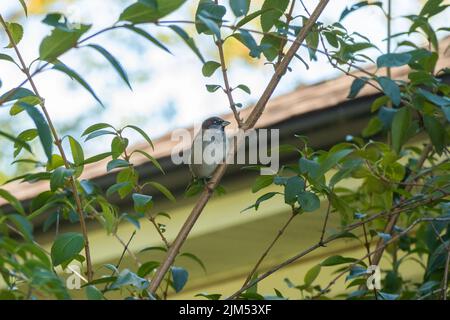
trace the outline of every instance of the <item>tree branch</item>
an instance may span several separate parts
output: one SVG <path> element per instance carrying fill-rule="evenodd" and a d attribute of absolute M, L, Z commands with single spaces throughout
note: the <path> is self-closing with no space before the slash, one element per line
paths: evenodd
<path fill-rule="evenodd" d="M 166 273 L 172 264 L 191 230 L 213 193 L 214 189 L 219 183 L 226 170 L 227 164 L 223 162 L 216 170 L 210 182 L 201 194 L 199 199 L 181 229 L 169 250 L 166 257 L 153 278 L 150 285 L 149 291 L 154 294 L 162 281 Z M 276 88 L 282 77 L 285 73 L 289 64 L 293 58 L 300 45 L 305 39 L 329 1 L 330 0 L 321 0 L 314 11 L 310 18 L 298 34 L 296 41 L 291 47 L 279 65 L 265 90 L 242 127 L 243 130 L 252 129 L 263 112 L 268 101 Z M 228 156 L 231 158 L 234 154 L 236 147 L 231 147 Z M 240 144 L 236 143 L 236 146 Z"/>
<path fill-rule="evenodd" d="M 411 206 L 410 201 L 405 201 L 397 205 L 393 211 L 383 211 L 373 215 L 362 221 L 357 222 L 348 226 L 338 233 L 330 236 L 324 240 L 315 244 L 292 257 L 275 266 L 263 274 L 253 281 L 237 291 L 227 298 L 227 300 L 233 299 L 239 296 L 243 292 L 257 283 L 263 280 L 277 271 L 289 265 L 326 244 L 338 239 L 344 234 L 380 217 L 388 214 L 397 215 L 404 211 L 410 210 L 433 202 L 445 197 L 450 193 L 446 192 L 442 192 L 442 195 L 435 197 L 431 197 L 421 201 L 414 201 Z M 374 252 L 378 250 L 376 248 Z"/>
<path fill-rule="evenodd" d="M 65 168 L 69 169 L 70 165 L 68 161 L 60 139 L 56 130 L 53 124 L 50 116 L 40 95 L 28 68 L 6 24 L 2 16 L 0 14 L 0 23 L 3 27 L 14 49 L 22 67 L 22 70 L 25 74 L 36 96 L 40 98 L 40 105 L 53 136 L 56 145 L 59 151 L 64 164 Z M 90 252 L 89 242 L 87 229 L 84 217 L 84 214 L 80 197 L 77 188 L 75 180 L 72 175 L 69 180 L 73 196 L 75 200 L 77 212 L 80 222 L 81 229 L 83 234 L 85 246 L 85 252 L 87 268 L 87 273 L 88 281 L 92 281 L 93 277 L 93 270 Z"/>

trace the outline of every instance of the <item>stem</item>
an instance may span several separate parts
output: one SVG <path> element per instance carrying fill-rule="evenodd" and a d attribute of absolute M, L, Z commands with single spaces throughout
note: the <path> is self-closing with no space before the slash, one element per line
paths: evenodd
<path fill-rule="evenodd" d="M 450 262 L 450 245 L 448 245 L 447 248 L 448 253 L 447 254 L 446 261 L 443 278 L 442 291 L 442 300 L 446 300 L 447 298 L 448 281 L 448 277 Z"/>
<path fill-rule="evenodd" d="M 263 253 L 253 268 L 248 275 L 245 281 L 242 286 L 243 287 L 249 283 L 259 267 L 262 262 L 268 254 L 269 252 L 275 244 L 284 233 L 284 232 L 291 222 L 297 213 L 293 212 L 287 221 L 280 230 L 279 230 L 277 234 L 270 244 Z"/>
<path fill-rule="evenodd" d="M 166 257 L 158 270 L 152 280 L 149 289 L 150 293 L 154 294 L 159 286 L 176 257 L 180 249 L 213 193 L 214 189 L 219 183 L 226 170 L 227 164 L 223 162 L 215 171 L 212 178 L 200 196 L 199 199 L 181 229 L 169 250 Z M 242 127 L 244 131 L 253 128 L 259 118 L 263 112 L 267 103 L 286 71 L 289 64 L 293 58 L 300 45 L 305 39 L 329 1 L 330 0 L 321 0 L 314 11 L 310 18 L 298 34 L 296 41 L 291 47 L 279 65 L 265 90 Z M 229 157 L 232 157 L 237 148 L 230 148 Z"/>
<path fill-rule="evenodd" d="M 171 247 L 170 246 L 170 244 L 161 231 L 157 223 L 156 222 L 155 218 L 149 215 L 148 218 L 154 226 L 161 238 L 167 248 Z"/>
<path fill-rule="evenodd" d="M 367 232 L 365 224 L 363 224 L 362 227 L 363 227 L 364 239 L 365 243 L 364 243 L 368 256 L 368 258 L 369 266 L 373 265 L 372 264 L 372 262 L 371 255 L 369 255 L 370 251 L 370 244 L 368 239 Z M 378 297 L 377 290 L 374 285 L 373 289 L 375 298 L 377 301 L 378 299 Z"/>
<path fill-rule="evenodd" d="M 296 0 L 292 0 L 290 8 L 288 13 L 286 17 L 286 20 L 287 32 L 289 32 L 289 25 L 293 18 L 293 12 L 295 5 Z M 283 50 L 287 42 L 287 36 L 286 39 L 284 39 L 281 41 L 279 51 L 277 63 L 275 66 L 277 66 L 281 61 L 283 57 Z"/>
<path fill-rule="evenodd" d="M 41 99 L 40 105 L 53 136 L 54 142 L 58 149 L 64 163 L 65 168 L 69 169 L 70 165 L 65 154 L 61 141 L 51 119 L 44 102 L 41 97 L 28 68 L 10 32 L 7 27 L 6 23 L 0 14 L 0 23 L 3 27 L 14 49 L 22 67 L 22 70 L 25 74 L 36 96 Z M 91 260 L 90 251 L 87 228 L 85 223 L 84 214 L 80 197 L 78 193 L 76 183 L 74 178 L 72 175 L 69 180 L 76 206 L 76 210 L 79 217 L 81 229 L 83 234 L 85 245 L 85 252 L 87 268 L 87 275 L 89 283 L 93 278 L 93 269 Z"/>
<path fill-rule="evenodd" d="M 225 88 L 225 92 L 227 96 L 229 103 L 231 109 L 233 113 L 239 128 L 242 126 L 242 121 L 240 117 L 239 113 L 236 108 L 236 105 L 233 98 L 232 93 L 232 89 L 230 86 L 228 77 L 227 70 L 224 53 L 223 48 L 223 40 L 221 39 L 217 39 L 216 44 L 216 45 L 218 49 L 221 67 L 222 74 Z M 215 3 L 218 4 L 218 0 L 215 0 Z"/>
<path fill-rule="evenodd" d="M 428 155 L 431 151 L 433 147 L 432 144 L 428 144 L 423 150 L 421 155 L 418 161 L 416 168 L 417 171 L 420 171 Z M 383 232 L 391 235 L 398 218 L 398 215 L 394 215 L 390 217 L 390 218 Z M 384 248 L 376 251 L 376 253 L 373 258 L 373 264 L 378 265 L 384 252 Z M 384 240 L 380 239 L 377 244 L 377 248 L 382 247 Z M 414 185 L 408 185 L 405 187 L 405 191 L 410 191 Z M 410 180 L 413 182 L 418 178 L 414 177 Z M 406 181 L 407 183 L 410 181 Z"/>
<path fill-rule="evenodd" d="M 136 232 L 135 230 L 127 243 L 126 243 L 116 234 L 114 234 L 114 236 L 121 244 L 124 248 L 124 251 L 128 252 L 128 253 L 132 258 L 137 266 L 139 267 L 142 265 L 141 263 L 134 253 L 129 249 L 129 245 Z"/>
<path fill-rule="evenodd" d="M 377 253 L 378 251 L 383 250 L 389 245 L 408 233 L 418 224 L 423 222 L 446 221 L 450 220 L 447 216 L 447 218 L 419 218 L 415 220 L 404 230 L 384 243 L 382 247 L 377 248 L 373 251 L 368 253 L 358 260 L 350 264 L 331 281 L 316 297 L 317 297 L 329 291 L 329 290 L 336 282 L 340 278 L 347 273 L 348 270 L 359 263 L 360 263 L 365 259 Z"/>
<path fill-rule="evenodd" d="M 328 201 L 328 205 L 325 220 L 322 229 L 321 236 L 319 241 L 320 242 L 318 243 L 323 245 L 323 241 L 325 234 L 326 229 L 329 217 L 329 216 L 331 209 L 331 202 L 329 198 Z"/>
<path fill-rule="evenodd" d="M 391 52 L 391 9 L 391 0 L 388 0 L 388 9 L 386 19 L 387 17 L 387 54 L 390 54 Z M 387 70 L 387 77 L 390 78 L 391 78 L 391 67 L 387 67 L 386 72 Z"/>

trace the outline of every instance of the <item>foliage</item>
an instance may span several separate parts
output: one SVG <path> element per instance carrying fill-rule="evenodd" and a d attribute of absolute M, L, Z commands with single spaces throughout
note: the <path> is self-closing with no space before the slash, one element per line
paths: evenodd
<path fill-rule="evenodd" d="M 256 210 L 267 201 L 277 201 L 291 213 L 291 219 L 300 219 L 305 214 L 316 214 L 319 209 L 327 212 L 322 235 L 313 249 L 344 238 L 356 238 L 369 253 L 361 259 L 332 255 L 307 271 L 302 284 L 297 285 L 286 279 L 287 287 L 298 289 L 304 298 L 332 297 L 331 288 L 338 278 L 345 276 L 348 290 L 341 296 L 348 299 L 388 299 L 435 298 L 447 294 L 448 259 L 450 255 L 449 168 L 448 156 L 450 105 L 450 86 L 441 79 L 449 74 L 449 69 L 435 70 L 440 53 L 436 32 L 428 21 L 447 8 L 442 1 L 428 0 L 419 14 L 405 16 L 412 23 L 406 34 L 419 33 L 427 39 L 429 46 L 425 48 L 408 41 L 398 43 L 398 52 L 381 53 L 375 62 L 378 69 L 388 69 L 387 75 L 362 69 L 364 77 L 357 76 L 349 89 L 349 98 L 356 98 L 367 85 L 380 92 L 371 107 L 373 117 L 359 137 L 348 137 L 348 141 L 336 144 L 327 151 L 312 149 L 306 137 L 299 137 L 300 144 L 290 147 L 298 157 L 296 163 L 284 165 L 275 175 L 260 176 L 251 188 L 255 194 L 270 186 L 278 188 L 259 196 L 254 204 L 242 211 Z M 50 13 L 41 21 L 52 30 L 39 44 L 39 64 L 26 65 L 17 46 L 26 31 L 19 23 L 0 20 L 9 42 L 0 54 L 0 60 L 15 64 L 28 80 L 14 88 L 7 88 L 0 97 L 1 110 L 9 109 L 11 119 L 24 110 L 35 125 L 16 135 L 0 130 L 0 138 L 14 144 L 16 162 L 32 161 L 37 169 L 13 179 L 30 182 L 46 181 L 49 188 L 35 197 L 30 204 L 23 204 L 5 189 L 0 189 L 0 197 L 11 205 L 0 212 L 0 272 L 6 287 L 0 296 L 16 299 L 47 298 L 69 299 L 71 295 L 59 272 L 70 269 L 74 260 L 87 270 L 85 290 L 87 299 L 105 299 L 110 292 L 119 292 L 124 298 L 143 299 L 166 299 L 170 287 L 177 293 L 182 291 L 189 279 L 188 270 L 173 264 L 165 280 L 166 288 L 152 294 L 149 290 L 150 280 L 161 261 L 146 261 L 135 270 L 121 269 L 121 260 L 94 272 L 89 251 L 89 240 L 85 220 L 95 220 L 110 236 L 118 239 L 124 252 L 129 248 L 116 233 L 124 221 L 132 223 L 138 232 L 142 218 L 150 219 L 164 246 L 143 249 L 165 251 L 170 246 L 164 236 L 165 227 L 159 220 L 171 216 L 154 212 L 154 194 L 160 193 L 171 201 L 177 200 L 161 182 L 144 180 L 134 164 L 135 157 L 143 157 L 164 175 L 164 170 L 155 158 L 145 150 L 131 148 L 126 133 L 133 129 L 153 148 L 152 139 L 141 129 L 131 124 L 119 129 L 107 123 L 97 123 L 87 128 L 81 135 L 85 142 L 106 136 L 111 138 L 110 148 L 104 152 L 85 159 L 83 145 L 75 136 L 60 137 L 34 84 L 34 76 L 51 69 L 64 73 L 86 89 L 102 107 L 101 99 L 79 73 L 63 62 L 64 54 L 84 47 L 103 57 L 128 87 L 132 85 L 120 61 L 101 45 L 92 42 L 96 36 L 114 29 L 132 31 L 162 50 L 171 51 L 155 37 L 142 28 L 147 24 L 169 28 L 203 62 L 202 73 L 207 78 L 220 70 L 226 78 L 225 61 L 205 60 L 192 35 L 182 28 L 183 22 L 163 21 L 166 16 L 178 10 L 185 0 L 135 1 L 122 11 L 114 25 L 98 31 L 91 31 L 95 26 L 72 23 L 60 13 Z M 286 53 L 289 41 L 299 34 L 309 19 L 309 13 L 295 17 L 289 11 L 295 1 L 264 1 L 257 9 L 245 0 L 229 0 L 229 7 L 209 0 L 201 0 L 192 18 L 197 34 L 203 34 L 222 50 L 222 45 L 231 39 L 239 40 L 247 49 L 249 57 L 277 67 Z M 308 50 L 308 58 L 295 54 L 306 66 L 316 60 L 318 54 L 325 54 L 331 66 L 346 73 L 371 59 L 362 52 L 369 49 L 379 50 L 364 36 L 356 32 L 350 33 L 340 21 L 327 25 L 317 22 L 303 44 Z M 34 224 L 42 220 L 45 232 L 62 222 L 80 225 L 82 231 L 58 234 L 49 252 L 34 240 Z M 92 181 L 80 178 L 86 165 L 109 159 L 104 172 L 116 171 L 115 182 L 103 191 Z M 383 270 L 382 291 L 366 289 L 365 282 L 369 265 L 378 263 L 381 256 L 390 257 L 390 266 Z M 258 293 L 257 283 L 265 278 L 264 274 L 257 277 L 258 262 L 245 285 L 232 297 L 243 299 L 271 298 Z M 414 280 L 405 279 L 398 268 L 409 259 L 423 266 L 423 278 Z M 361 1 L 345 9 L 339 21 L 367 6 L 376 6 L 391 20 L 391 14 L 378 2 Z M 226 79 L 224 85 L 207 84 L 208 92 L 224 91 L 229 97 L 235 88 L 251 95 L 248 85 L 240 84 L 232 88 Z M 316 279 L 324 268 L 335 268 L 338 276 L 325 287 L 315 284 Z M 46 160 L 36 161 L 25 158 L 32 150 L 29 144 L 38 139 L 46 156 Z M 337 213 L 341 219 L 341 230 L 326 236 L 328 215 Z M 391 68 L 409 66 L 408 80 L 391 77 Z M 121 212 L 113 199 L 127 199 L 134 207 L 130 212 Z M 188 258 L 205 270 L 203 262 L 191 252 L 179 255 Z M 260 20 L 261 30 L 252 30 L 245 28 L 252 20 Z M 220 294 L 198 293 L 201 298 L 218 299 Z M 187 192 L 194 194 L 205 187 L 193 185 Z M 344 181 L 354 181 L 355 189 L 344 188 Z M 233 111 L 242 106 L 231 99 L 229 104 Z M 276 298 L 285 299 L 280 291 L 275 288 Z M 235 25 L 229 25 L 228 15 L 236 20 Z M 17 2 L 27 13 L 24 1 Z M 389 42 L 397 36 L 388 34 Z M 322 200 L 329 203 L 326 209 Z"/>

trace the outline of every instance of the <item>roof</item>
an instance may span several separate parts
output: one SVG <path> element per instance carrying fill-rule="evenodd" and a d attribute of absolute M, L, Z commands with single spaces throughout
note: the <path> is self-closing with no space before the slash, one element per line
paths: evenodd
<path fill-rule="evenodd" d="M 261 128 L 271 127 L 289 119 L 314 112 L 331 109 L 347 101 L 348 91 L 355 77 L 344 75 L 337 78 L 313 85 L 300 87 L 289 93 L 271 99 L 267 105 L 264 112 L 258 121 L 256 127 Z M 33 183 L 15 181 L 1 187 L 10 192 L 21 201 L 28 200 L 49 188 L 48 181 L 40 181 Z M 135 145 L 130 148 L 144 150 L 157 159 L 161 159 L 170 156 L 172 150 L 179 142 L 171 140 L 171 132 L 154 141 L 154 151 L 145 143 Z M 85 166 L 81 179 L 96 179 L 108 174 L 105 169 L 110 159 L 104 160 Z M 437 69 L 450 66 L 450 50 L 445 50 L 450 44 L 450 37 L 446 37 L 440 44 L 441 51 L 440 58 L 437 63 Z M 398 80 L 406 80 L 410 68 L 406 66 L 392 69 L 392 77 Z M 379 93 L 375 88 L 367 85 L 359 93 L 358 98 L 373 96 Z M 133 161 L 133 165 L 141 165 L 149 161 L 143 156 L 137 154 Z M 241 116 L 245 119 L 251 111 L 251 106 L 241 110 Z M 231 112 L 222 116 L 225 120 L 229 120 L 233 123 L 230 127 L 234 125 L 233 116 Z M 384 70 L 378 71 L 371 65 L 367 70 L 371 72 L 381 74 Z M 0 207 L 8 203 L 0 198 Z M 362 72 L 356 72 L 352 75 L 362 76 Z M 193 131 L 194 127 L 189 127 L 188 130 Z"/>

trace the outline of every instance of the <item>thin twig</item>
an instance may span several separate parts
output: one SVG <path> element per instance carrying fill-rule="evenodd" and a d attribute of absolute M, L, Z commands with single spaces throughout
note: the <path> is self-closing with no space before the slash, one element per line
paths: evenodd
<path fill-rule="evenodd" d="M 329 217 L 331 209 L 331 202 L 329 198 L 328 199 L 328 204 L 325 218 L 319 242 L 319 244 L 323 244 L 323 240 L 325 235 L 326 229 L 328 222 Z"/>
<path fill-rule="evenodd" d="M 226 64 L 223 47 L 223 40 L 221 39 L 217 39 L 216 41 L 216 45 L 218 49 L 219 55 L 222 74 L 225 88 L 224 91 L 227 96 L 229 103 L 231 109 L 233 113 L 239 128 L 242 127 L 243 123 L 238 111 L 237 111 L 235 102 L 234 101 L 232 94 L 232 89 L 229 83 Z M 218 4 L 218 0 L 215 0 L 215 3 Z"/>
<path fill-rule="evenodd" d="M 129 245 L 136 232 L 135 230 L 127 243 L 125 243 L 115 232 L 114 236 L 121 244 L 124 248 L 124 249 L 130 256 L 134 261 L 137 266 L 140 267 L 142 264 L 133 252 L 129 249 Z"/>
<path fill-rule="evenodd" d="M 364 243 L 368 257 L 369 266 L 372 266 L 372 261 L 370 253 L 370 242 L 369 242 L 367 233 L 366 226 L 365 224 L 362 225 L 364 236 Z M 378 296 L 376 287 L 374 286 L 373 285 L 373 290 L 375 298 L 375 300 L 378 300 Z"/>
<path fill-rule="evenodd" d="M 319 248 L 323 246 L 323 244 L 327 244 L 339 238 L 343 235 L 361 226 L 362 225 L 388 214 L 397 215 L 405 211 L 414 209 L 418 207 L 432 203 L 449 195 L 449 192 L 442 192 L 441 196 L 432 197 L 419 201 L 414 201 L 412 205 L 407 206 L 411 201 L 405 201 L 396 205 L 395 209 L 391 211 L 383 211 L 369 217 L 362 221 L 359 221 L 348 226 L 338 233 L 330 236 L 322 241 L 322 245 L 319 242 L 304 250 L 292 257 L 273 267 L 253 281 L 237 291 L 227 298 L 227 300 L 233 299 L 239 296 L 243 292 L 257 283 L 263 280 L 279 270 L 289 265 Z"/>
<path fill-rule="evenodd" d="M 162 232 L 155 219 L 155 218 L 149 215 L 148 217 L 149 221 L 153 224 L 159 235 L 167 248 L 171 247 L 170 246 L 170 244 Z"/>
<path fill-rule="evenodd" d="M 382 246 L 378 247 L 373 251 L 368 253 L 358 260 L 353 262 L 347 266 L 346 266 L 344 270 L 337 275 L 315 298 L 325 293 L 329 292 L 330 288 L 335 284 L 337 280 L 347 273 L 349 269 L 356 265 L 360 263 L 365 259 L 373 255 L 377 252 L 385 249 L 389 245 L 403 236 L 409 232 L 418 224 L 423 222 L 442 221 L 449 221 L 450 217 L 442 218 L 438 217 L 434 218 L 426 217 L 424 218 L 419 218 L 414 221 L 406 228 L 401 232 L 396 235 L 387 241 L 384 242 Z"/>
<path fill-rule="evenodd" d="M 28 68 L 16 44 L 14 39 L 7 26 L 1 14 L 0 17 L 0 22 L 5 30 L 20 62 L 22 69 L 29 81 L 36 96 L 40 98 L 40 105 L 53 136 L 56 145 L 59 151 L 64 164 L 65 168 L 70 169 L 70 164 L 63 148 L 61 139 L 60 139 L 51 119 L 44 102 L 40 95 Z M 76 209 L 80 222 L 80 224 L 83 235 L 85 246 L 85 252 L 87 268 L 87 276 L 89 281 L 92 281 L 93 277 L 93 270 L 90 252 L 89 242 L 87 228 L 85 223 L 84 214 L 80 197 L 77 188 L 75 180 L 73 176 L 70 176 L 69 181 L 76 204 Z"/>
<path fill-rule="evenodd" d="M 290 216 L 289 218 L 283 226 L 277 233 L 275 237 L 260 257 L 248 275 L 242 286 L 243 287 L 248 284 L 251 280 L 261 264 L 270 251 L 279 239 L 284 233 L 286 229 L 289 225 L 297 213 L 294 211 Z"/>

